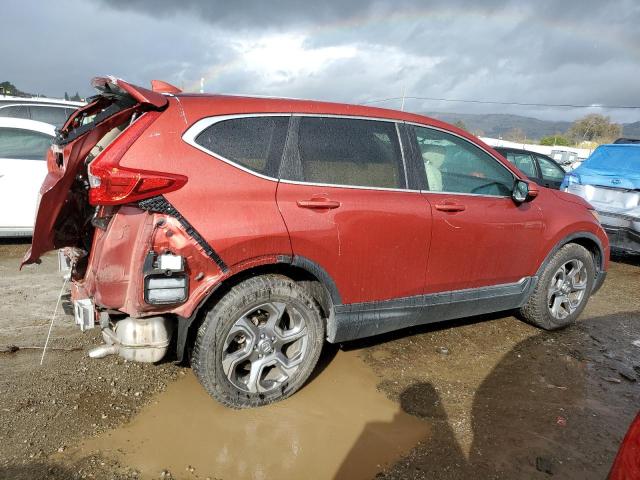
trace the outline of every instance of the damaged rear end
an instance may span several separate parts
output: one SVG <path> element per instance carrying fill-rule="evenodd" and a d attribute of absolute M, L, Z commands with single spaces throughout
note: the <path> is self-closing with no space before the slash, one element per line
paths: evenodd
<path fill-rule="evenodd" d="M 130 360 L 153 362 L 161 359 L 167 351 L 176 317 L 187 317 L 195 310 L 195 304 L 222 273 L 220 268 L 212 268 L 210 255 L 186 222 L 162 196 L 183 187 L 188 179 L 180 174 L 146 169 L 144 158 L 134 159 L 127 155 L 133 145 L 159 133 L 154 131 L 154 123 L 170 110 L 170 97 L 110 77 L 93 79 L 93 84 L 99 93 L 71 117 L 59 132 L 47 156 L 48 174 L 41 188 L 32 244 L 23 261 L 23 265 L 38 262 L 41 254 L 59 248 L 70 271 L 72 297 L 76 322 L 83 330 L 100 324 L 106 344 L 89 353 L 93 358 L 116 352 Z"/>

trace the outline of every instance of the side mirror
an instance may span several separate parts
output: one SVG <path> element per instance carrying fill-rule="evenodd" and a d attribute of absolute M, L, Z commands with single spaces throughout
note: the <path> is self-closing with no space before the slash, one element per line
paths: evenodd
<path fill-rule="evenodd" d="M 537 185 L 519 179 L 515 181 L 514 187 L 512 193 L 512 197 L 515 203 L 521 203 L 533 200 L 538 195 L 539 191 Z"/>

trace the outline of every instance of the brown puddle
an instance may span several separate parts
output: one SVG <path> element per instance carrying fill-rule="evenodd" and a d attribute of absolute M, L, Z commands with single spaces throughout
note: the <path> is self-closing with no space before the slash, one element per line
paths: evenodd
<path fill-rule="evenodd" d="M 166 468 L 176 478 L 265 479 L 330 478 L 348 479 L 369 478 L 407 452 L 429 434 L 429 424 L 402 411 L 398 405 L 376 390 L 377 378 L 354 352 L 340 352 L 314 380 L 291 398 L 277 404 L 257 409 L 235 411 L 221 406 L 208 396 L 191 373 L 171 385 L 157 398 L 157 402 L 148 406 L 128 425 L 84 441 L 71 455 L 84 456 L 98 451 L 140 471 L 144 478 L 156 478 Z"/>

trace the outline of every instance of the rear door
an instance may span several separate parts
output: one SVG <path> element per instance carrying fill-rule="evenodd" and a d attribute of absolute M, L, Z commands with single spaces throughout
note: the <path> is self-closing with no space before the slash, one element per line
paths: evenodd
<path fill-rule="evenodd" d="M 390 121 L 316 116 L 294 116 L 288 140 L 277 195 L 277 202 L 289 232 L 294 256 L 304 257 L 325 270 L 335 283 L 343 304 L 377 301 L 416 295 L 422 293 L 430 239 L 430 211 L 428 203 L 417 191 L 407 189 L 403 155 L 396 124 Z"/>
<path fill-rule="evenodd" d="M 29 234 L 33 227 L 39 188 L 47 172 L 45 159 L 46 153 L 51 144 L 53 137 L 44 133 L 25 129 L 0 127 L 0 206 L 0 232 L 11 235 Z"/>
<path fill-rule="evenodd" d="M 541 155 L 535 155 L 538 163 L 541 174 L 541 185 L 550 188 L 559 189 L 564 178 L 565 172 L 561 167 L 551 160 Z"/>
<path fill-rule="evenodd" d="M 535 253 L 542 229 L 542 215 L 534 202 L 517 205 L 510 197 L 516 176 L 497 160 L 470 140 L 439 129 L 414 125 L 410 129 L 413 145 L 417 152 L 416 158 L 420 165 L 425 188 L 423 194 L 432 207 L 432 240 L 425 285 L 425 293 L 442 292 L 517 282 L 536 271 Z"/>

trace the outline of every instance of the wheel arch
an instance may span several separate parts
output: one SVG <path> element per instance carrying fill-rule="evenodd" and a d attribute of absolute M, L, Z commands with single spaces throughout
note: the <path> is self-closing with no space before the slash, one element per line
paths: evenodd
<path fill-rule="evenodd" d="M 207 312 L 228 292 L 236 285 L 249 278 L 267 274 L 278 274 L 286 276 L 303 286 L 307 291 L 317 302 L 328 328 L 332 325 L 334 317 L 334 306 L 341 304 L 341 297 L 335 283 L 329 274 L 319 265 L 306 257 L 281 255 L 276 257 L 276 262 L 267 263 L 240 270 L 230 275 L 218 284 L 205 296 L 194 310 L 190 317 L 184 317 L 178 316 L 178 328 L 176 344 L 176 362 L 179 363 L 183 361 L 186 348 L 195 340 L 195 335 Z"/>
<path fill-rule="evenodd" d="M 597 276 L 605 270 L 606 261 L 604 248 L 599 238 L 591 232 L 576 232 L 564 237 L 555 244 L 547 254 L 535 275 L 539 278 L 546 267 L 556 252 L 566 245 L 571 243 L 575 243 L 584 247 L 593 255 Z M 594 293 L 600 285 L 591 292 Z"/>

